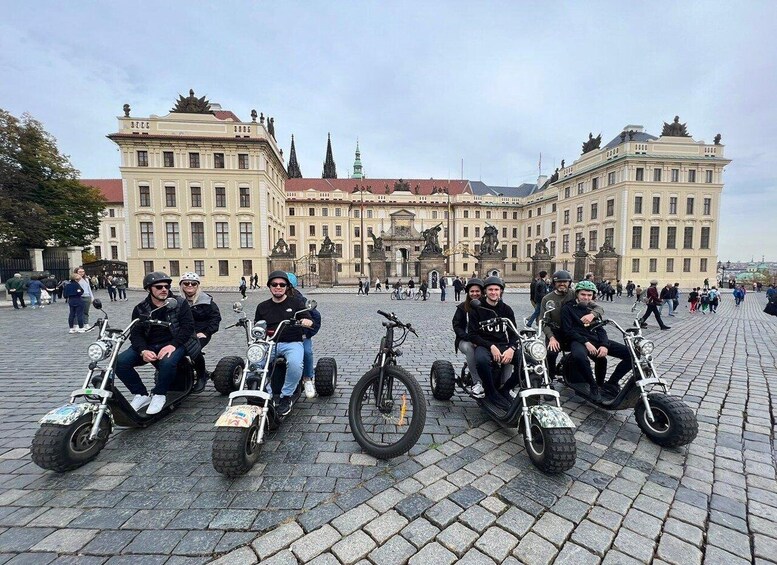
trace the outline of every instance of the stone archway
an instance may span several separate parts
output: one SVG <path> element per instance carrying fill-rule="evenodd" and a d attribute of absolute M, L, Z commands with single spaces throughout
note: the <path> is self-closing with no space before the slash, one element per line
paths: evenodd
<path fill-rule="evenodd" d="M 439 286 L 440 273 L 436 270 L 432 270 L 428 272 L 427 277 L 428 278 L 427 282 L 429 289 L 437 289 Z"/>
<path fill-rule="evenodd" d="M 501 278 L 502 278 L 502 276 L 500 270 L 496 269 L 492 269 L 487 272 L 487 277 L 491 276 L 495 276 Z"/>

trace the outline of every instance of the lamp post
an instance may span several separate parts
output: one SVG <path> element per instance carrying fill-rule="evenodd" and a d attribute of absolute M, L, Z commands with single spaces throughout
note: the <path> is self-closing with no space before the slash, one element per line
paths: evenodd
<path fill-rule="evenodd" d="M 725 283 L 728 287 L 728 281 L 725 276 L 726 270 L 730 270 L 730 266 L 731 264 L 729 260 L 724 263 L 718 261 L 718 269 L 722 272 L 721 277 L 720 285 L 722 288 Z"/>

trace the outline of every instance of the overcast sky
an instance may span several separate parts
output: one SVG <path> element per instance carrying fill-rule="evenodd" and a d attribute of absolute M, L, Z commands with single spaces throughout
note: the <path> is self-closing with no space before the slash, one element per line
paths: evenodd
<path fill-rule="evenodd" d="M 0 107 L 16 115 L 27 111 L 43 123 L 85 178 L 118 178 L 119 153 L 105 135 L 115 131 L 123 103 L 130 103 L 133 116 L 164 115 L 189 87 L 249 121 L 251 108 L 275 118 L 277 138 L 287 156 L 293 133 L 303 176 L 320 177 L 329 131 L 339 176 L 344 178 L 352 168 L 357 137 L 368 178 L 459 178 L 462 158 L 465 178 L 497 185 L 537 181 L 539 153 L 546 175 L 564 159 L 571 164 L 589 132 L 602 133 L 604 145 L 628 124 L 642 124 L 649 133 L 660 134 L 662 123 L 679 114 L 694 139 L 709 142 L 720 132 L 731 164 L 726 168 L 719 251 L 721 260 L 777 259 L 772 227 L 777 213 L 777 169 L 770 139 L 777 125 L 777 2 L 395 2 L 241 2 L 15 2 L 0 21 Z"/>

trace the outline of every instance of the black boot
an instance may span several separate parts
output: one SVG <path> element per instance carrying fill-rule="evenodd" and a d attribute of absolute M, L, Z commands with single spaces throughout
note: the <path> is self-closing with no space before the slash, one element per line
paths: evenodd
<path fill-rule="evenodd" d="M 589 395 L 590 393 L 591 400 L 597 403 L 601 402 L 601 396 L 598 385 L 594 384 L 590 384 L 590 389 Z"/>

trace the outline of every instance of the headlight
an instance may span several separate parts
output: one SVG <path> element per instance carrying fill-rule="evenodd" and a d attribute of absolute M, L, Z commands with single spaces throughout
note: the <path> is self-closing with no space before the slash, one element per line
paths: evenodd
<path fill-rule="evenodd" d="M 542 342 L 538 341 L 534 341 L 527 345 L 525 349 L 528 355 L 534 360 L 540 362 L 544 360 L 547 355 L 547 351 L 546 347 Z"/>
<path fill-rule="evenodd" d="M 253 344 L 247 348 L 247 356 L 249 363 L 254 364 L 258 363 L 264 358 L 268 348 L 268 344 Z"/>
<path fill-rule="evenodd" d="M 654 343 L 650 340 L 642 340 L 639 345 L 640 350 L 642 354 L 646 356 L 652 354 L 654 350 Z"/>
<path fill-rule="evenodd" d="M 104 343 L 98 341 L 90 344 L 87 351 L 88 356 L 92 361 L 97 362 L 105 358 L 108 354 L 108 350 Z"/>
<path fill-rule="evenodd" d="M 267 330 L 267 324 L 265 320 L 260 320 L 255 323 L 251 330 L 251 336 L 255 339 L 262 339 L 266 336 Z"/>

